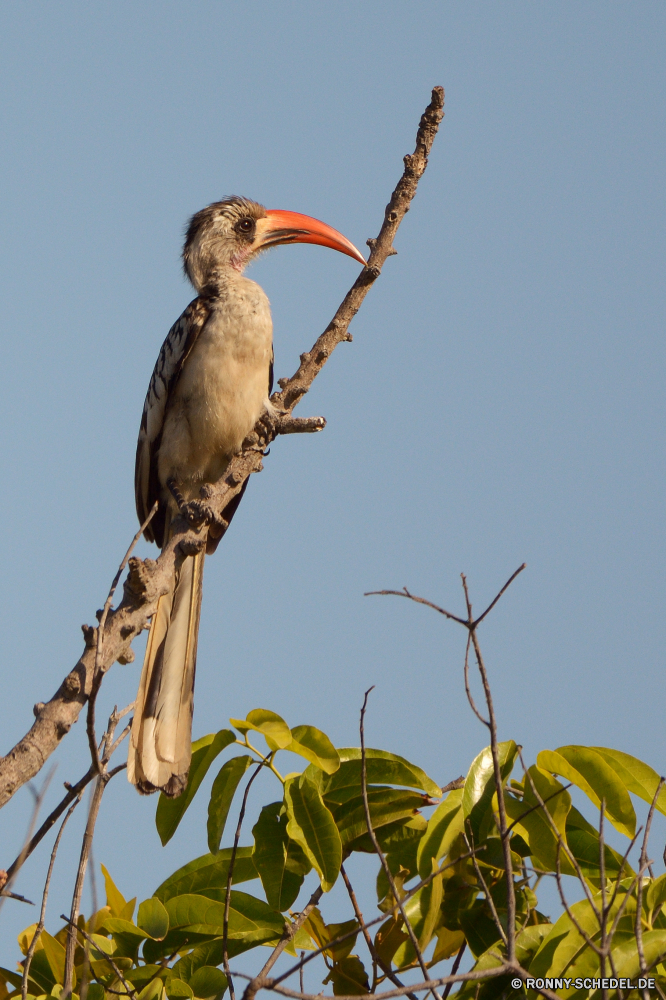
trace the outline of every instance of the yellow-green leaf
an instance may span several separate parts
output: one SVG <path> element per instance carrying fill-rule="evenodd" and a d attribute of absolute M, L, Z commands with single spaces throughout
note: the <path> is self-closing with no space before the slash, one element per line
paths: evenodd
<path fill-rule="evenodd" d="M 161 980 L 158 978 L 150 981 L 139 994 L 138 1000 L 161 1000 L 164 989 L 164 985 Z"/>
<path fill-rule="evenodd" d="M 648 765 L 633 756 L 613 749 L 601 747 L 591 747 L 607 761 L 628 790 L 651 804 L 656 793 L 660 778 L 656 771 Z M 666 784 L 661 790 L 657 799 L 656 809 L 666 815 Z"/>
<path fill-rule="evenodd" d="M 289 816 L 287 831 L 288 835 L 299 844 L 318 874 L 324 891 L 329 891 L 333 886 L 338 876 L 342 860 L 342 845 L 339 833 L 332 815 L 324 803 L 320 793 L 313 783 L 303 776 L 288 779 L 285 786 L 285 800 Z"/>
<path fill-rule="evenodd" d="M 491 809 L 493 796 L 496 791 L 493 760 L 491 747 L 487 747 L 473 761 L 465 781 L 462 798 L 462 806 L 466 827 L 468 820 L 476 843 L 479 839 L 479 835 L 483 821 Z M 513 740 L 498 743 L 498 753 L 501 778 L 504 782 L 511 772 L 513 764 L 520 749 Z"/>
<path fill-rule="evenodd" d="M 431 797 L 439 799 L 441 795 L 441 787 L 421 769 L 401 756 L 377 749 L 366 748 L 366 778 L 368 784 L 375 783 L 404 786 L 421 790 Z M 339 771 L 326 783 L 325 795 L 335 794 L 342 789 L 355 787 L 360 790 L 361 784 L 362 756 L 360 748 L 344 748 L 338 750 L 341 763 Z"/>
<path fill-rule="evenodd" d="M 255 842 L 253 856 L 254 863 L 262 882 L 268 903 L 279 911 L 288 910 L 295 901 L 305 876 L 312 867 L 301 847 L 287 835 L 288 817 L 281 801 L 264 806 L 252 831 Z"/>
<path fill-rule="evenodd" d="M 431 869 L 431 858 L 438 860 L 447 855 L 455 839 L 463 831 L 463 816 L 461 805 L 463 789 L 456 789 L 451 791 L 435 810 L 429 819 L 426 832 L 419 842 L 417 857 L 418 872 L 421 878 L 427 877 Z"/>
<path fill-rule="evenodd" d="M 616 829 L 630 838 L 634 836 L 636 827 L 636 816 L 628 792 L 614 769 L 602 755 L 592 748 L 572 745 L 560 747 L 555 751 L 542 750 L 537 757 L 537 764 L 543 769 L 560 775 L 580 787 L 596 806 L 600 807 L 602 798 L 605 802 L 606 815 Z"/>
<path fill-rule="evenodd" d="M 100 866 L 104 878 L 106 894 L 106 900 L 111 912 L 112 916 L 120 917 L 123 916 L 123 911 L 127 905 L 125 898 L 116 887 L 106 867 L 102 864 Z"/>
<path fill-rule="evenodd" d="M 65 949 L 60 943 L 47 932 L 43 930 L 40 937 L 40 943 L 45 953 L 54 978 L 56 983 L 60 984 L 64 983 Z"/>
<path fill-rule="evenodd" d="M 254 763 L 254 758 L 248 755 L 233 757 L 223 765 L 214 781 L 209 802 L 207 827 L 209 851 L 214 855 L 218 853 L 228 814 L 233 798 L 244 773 Z"/>
<path fill-rule="evenodd" d="M 176 798 L 170 798 L 161 793 L 158 802 L 155 820 L 157 831 L 164 846 L 173 836 L 184 814 L 191 802 L 213 761 L 225 748 L 235 742 L 236 736 L 229 730 L 222 730 L 215 734 L 209 734 L 192 743 L 192 756 L 187 785 L 181 795 Z"/>
<path fill-rule="evenodd" d="M 155 897 L 151 897 L 140 904 L 137 917 L 138 926 L 150 937 L 155 940 L 162 940 L 168 932 L 169 928 L 169 920 L 167 912 L 161 901 Z"/>
<path fill-rule="evenodd" d="M 191 998 L 194 996 L 193 989 L 187 984 L 175 976 L 166 981 L 165 990 L 168 999 L 186 997 Z"/>
<path fill-rule="evenodd" d="M 303 757 L 327 774 L 334 774 L 340 766 L 340 759 L 337 751 L 327 736 L 320 730 L 312 726 L 302 725 L 292 729 L 292 741 L 286 749 Z"/>
<path fill-rule="evenodd" d="M 332 982 L 334 995 L 362 995 L 368 993 L 370 986 L 366 971 L 360 959 L 356 956 L 348 956 L 333 965 L 324 983 Z"/>
<path fill-rule="evenodd" d="M 560 782 L 549 773 L 532 764 L 524 781 L 525 793 L 522 802 L 515 798 L 509 793 L 505 793 L 505 806 L 510 825 L 527 843 L 533 858 L 537 858 L 546 870 L 555 871 L 557 862 L 558 838 L 549 820 L 540 806 L 539 801 L 532 787 L 532 782 L 566 845 L 566 821 L 571 805 L 571 798 Z M 575 874 L 575 870 L 569 860 L 563 848 L 560 853 L 560 866 L 563 874 Z"/>
<path fill-rule="evenodd" d="M 283 749 L 287 748 L 293 739 L 291 731 L 282 717 L 266 709 L 255 709 L 249 712 L 245 720 L 230 719 L 231 725 L 244 734 L 251 730 L 261 733 L 265 738 L 268 745 L 271 750 Z"/>
<path fill-rule="evenodd" d="M 199 1000 L 210 1000 L 210 998 L 217 998 L 222 996 L 226 990 L 227 986 L 227 979 L 223 972 L 217 968 L 209 966 L 203 966 L 198 968 L 189 980 L 189 984 L 192 989 L 195 998 Z"/>
<path fill-rule="evenodd" d="M 172 897 L 188 893 L 199 894 L 214 899 L 222 899 L 226 887 L 232 848 L 227 848 L 219 851 L 217 855 L 208 854 L 194 859 L 167 878 L 153 894 L 164 903 Z M 252 846 L 239 846 L 236 852 L 233 871 L 233 885 L 257 878 L 257 873 L 252 858 Z"/>

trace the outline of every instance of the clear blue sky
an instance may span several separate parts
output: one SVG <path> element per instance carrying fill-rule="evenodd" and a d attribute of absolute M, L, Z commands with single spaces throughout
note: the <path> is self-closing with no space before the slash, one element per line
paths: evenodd
<path fill-rule="evenodd" d="M 664 4 L 448 3 L 168 2 L 47 3 L 4 1 L 0 10 L 3 367 L 0 412 L 3 479 L 0 596 L 3 754 L 30 727 L 33 702 L 48 699 L 81 653 L 80 623 L 91 622 L 135 527 L 133 476 L 135 442 L 145 390 L 161 341 L 192 295 L 178 268 L 183 226 L 190 213 L 231 192 L 325 219 L 361 247 L 376 232 L 433 84 L 446 88 L 446 116 L 423 181 L 387 266 L 353 325 L 354 342 L 340 347 L 298 412 L 327 416 L 323 435 L 278 440 L 206 573 L 194 730 L 199 736 L 260 705 L 326 730 L 338 745 L 356 744 L 361 693 L 373 683 L 368 742 L 412 757 L 442 783 L 462 773 L 486 736 L 465 705 L 461 674 L 464 634 L 437 616 L 399 599 L 362 597 L 365 590 L 406 585 L 455 611 L 462 608 L 459 573 L 466 572 L 479 609 L 523 560 L 529 566 L 482 629 L 502 736 L 522 742 L 528 755 L 571 742 L 617 746 L 664 770 L 664 122 Z M 276 375 L 290 374 L 328 320 L 358 271 L 352 260 L 319 247 L 281 247 L 252 270 L 274 306 Z M 167 850 L 160 847 L 153 825 L 155 799 L 140 799 L 121 776 L 105 798 L 94 851 L 122 887 L 144 899 L 178 865 L 205 850 L 204 797 Z M 60 747 L 49 803 L 85 770 L 85 730 L 81 721 Z M 68 835 L 54 878 L 49 924 L 68 904 L 84 809 Z M 19 849 L 31 803 L 27 789 L 0 813 L 1 868 Z M 135 697 L 139 667 L 115 666 L 101 695 L 100 714 Z M 11 902 L 0 913 L 0 962 L 16 961 L 15 934 L 35 916 Z M 36 900 L 46 864 L 46 849 L 30 861 L 15 888 Z"/>

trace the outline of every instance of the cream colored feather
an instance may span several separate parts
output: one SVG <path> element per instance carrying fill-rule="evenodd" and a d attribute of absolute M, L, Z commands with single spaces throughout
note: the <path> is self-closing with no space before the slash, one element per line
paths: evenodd
<path fill-rule="evenodd" d="M 191 757 L 191 737 L 197 642 L 202 594 L 203 569 L 205 556 L 203 551 L 184 560 L 176 576 L 173 590 L 160 598 L 156 612 L 152 619 L 133 719 L 128 758 L 128 778 L 144 795 L 160 789 L 170 796 L 180 795 L 186 783 Z"/>

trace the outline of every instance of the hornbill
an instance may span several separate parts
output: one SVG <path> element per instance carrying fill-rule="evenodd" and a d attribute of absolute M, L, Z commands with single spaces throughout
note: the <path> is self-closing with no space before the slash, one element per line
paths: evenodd
<path fill-rule="evenodd" d="M 328 246 L 365 263 L 363 256 L 344 236 L 322 222 L 296 213 L 267 209 L 242 197 L 231 197 L 196 212 L 188 224 L 182 256 L 184 272 L 198 293 L 169 332 L 158 356 L 146 396 L 138 439 L 135 472 L 136 508 L 142 524 L 157 500 L 159 508 L 143 534 L 162 548 L 171 539 L 173 517 L 201 495 L 202 485 L 217 482 L 263 413 L 273 411 L 268 398 L 272 389 L 272 322 L 268 298 L 260 286 L 243 275 L 244 268 L 262 251 L 281 244 L 304 242 Z M 213 552 L 240 502 L 242 490 L 226 507 L 221 521 L 207 525 L 206 549 L 184 558 L 169 592 L 161 597 L 152 618 L 132 725 L 128 761 L 128 778 L 142 794 L 159 791 L 176 798 L 186 786 L 190 763 L 194 681 L 205 553 Z"/>

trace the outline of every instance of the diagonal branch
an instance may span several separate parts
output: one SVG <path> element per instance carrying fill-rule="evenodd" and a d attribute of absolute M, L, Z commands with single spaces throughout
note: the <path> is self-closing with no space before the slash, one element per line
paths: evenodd
<path fill-rule="evenodd" d="M 97 641 L 98 630 L 84 625 L 85 648 L 81 657 L 48 703 L 37 703 L 34 710 L 36 719 L 29 731 L 0 762 L 0 807 L 8 801 L 20 787 L 36 775 L 78 717 L 90 694 L 96 669 L 106 672 L 116 661 L 127 663 L 133 660 L 131 643 L 141 632 L 156 609 L 159 597 L 169 591 L 173 578 L 184 557 L 200 547 L 203 539 L 183 518 L 174 522 L 175 534 L 156 560 L 132 558 L 121 604 L 109 612 L 103 628 L 100 622 L 101 642 Z M 308 390 L 337 345 L 350 339 L 349 326 L 389 256 L 393 255 L 393 240 L 416 192 L 418 183 L 426 168 L 431 147 L 443 116 L 444 90 L 437 86 L 419 124 L 414 153 L 404 158 L 404 171 L 390 199 L 378 237 L 369 241 L 371 252 L 368 261 L 332 319 L 311 350 L 302 354 L 299 368 L 291 378 L 279 380 L 280 391 L 273 395 L 272 401 L 280 415 L 273 428 L 274 436 L 281 432 L 281 422 L 286 432 L 319 430 L 323 424 L 321 420 L 310 418 L 301 426 L 291 418 L 292 411 Z M 263 454 L 257 443 L 265 440 L 265 421 L 260 421 L 240 453 L 230 463 L 223 478 L 213 487 L 205 489 L 207 501 L 214 514 L 220 515 L 231 499 L 238 494 L 249 475 L 261 471 Z"/>

